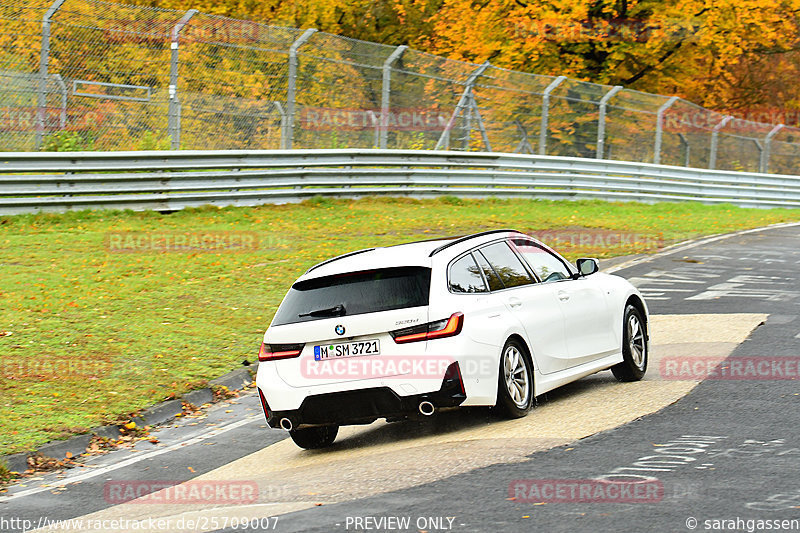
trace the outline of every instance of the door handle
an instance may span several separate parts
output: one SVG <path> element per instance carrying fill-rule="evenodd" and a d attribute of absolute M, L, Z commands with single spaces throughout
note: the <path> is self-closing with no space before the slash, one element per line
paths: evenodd
<path fill-rule="evenodd" d="M 509 299 L 509 306 L 513 308 L 518 307 L 522 305 L 522 301 L 515 297 L 513 297 Z"/>
<path fill-rule="evenodd" d="M 559 300 L 563 301 L 567 301 L 570 299 L 570 295 L 567 292 L 563 291 L 558 291 L 558 296 Z"/>

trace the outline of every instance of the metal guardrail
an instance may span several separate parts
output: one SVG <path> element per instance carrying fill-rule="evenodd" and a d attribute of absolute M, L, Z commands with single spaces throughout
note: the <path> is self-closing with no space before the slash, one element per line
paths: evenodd
<path fill-rule="evenodd" d="M 707 203 L 728 203 L 749 207 L 800 207 L 800 176 L 721 171 L 593 159 L 501 153 L 362 149 L 334 150 L 90 152 L 52 153 L 0 152 L 0 215 L 92 209 L 173 210 L 209 204 L 220 206 L 294 202 L 317 195 L 354 198 L 371 195 L 510 197 L 546 199 L 586 199 L 656 201 L 699 201 Z"/>

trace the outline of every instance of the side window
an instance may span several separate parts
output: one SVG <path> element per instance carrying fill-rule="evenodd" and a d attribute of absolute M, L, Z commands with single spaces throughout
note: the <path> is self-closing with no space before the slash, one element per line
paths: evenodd
<path fill-rule="evenodd" d="M 480 251 L 488 261 L 503 283 L 506 288 L 514 287 L 532 283 L 533 281 L 520 260 L 506 242 L 500 242 L 481 248 Z"/>
<path fill-rule="evenodd" d="M 488 292 L 480 271 L 471 254 L 467 254 L 453 263 L 449 271 L 448 284 L 450 291 L 458 293 L 471 293 Z"/>
<path fill-rule="evenodd" d="M 569 269 L 562 260 L 532 241 L 521 239 L 514 239 L 513 243 L 529 265 L 543 282 L 557 281 L 570 278 L 571 274 Z"/>
<path fill-rule="evenodd" d="M 489 285 L 490 290 L 494 291 L 503 289 L 505 286 L 481 252 L 475 252 L 475 258 L 484 274 Z"/>

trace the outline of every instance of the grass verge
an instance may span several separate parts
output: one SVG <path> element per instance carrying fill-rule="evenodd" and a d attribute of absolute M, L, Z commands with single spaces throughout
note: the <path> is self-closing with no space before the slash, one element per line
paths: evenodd
<path fill-rule="evenodd" d="M 657 204 L 513 200 L 467 200 L 447 196 L 434 200 L 375 198 L 351 201 L 316 198 L 300 204 L 246 208 L 198 208 L 165 215 L 154 212 L 90 212 L 0 217 L 0 375 L 0 455 L 32 449 L 52 439 L 65 437 L 104 423 L 122 421 L 136 410 L 201 386 L 246 360 L 255 360 L 262 334 L 291 282 L 309 266 L 337 254 L 361 248 L 509 227 L 559 239 L 553 244 L 571 260 L 583 255 L 601 257 L 653 251 L 654 243 L 664 245 L 689 238 L 800 219 L 800 210 L 765 210 L 683 203 Z M 157 249 L 162 240 L 207 232 L 233 232 L 256 240 L 258 246 L 237 250 L 166 252 Z M 137 242 L 135 251 L 121 252 L 117 245 L 131 239 L 131 231 L 146 238 Z"/>
<path fill-rule="evenodd" d="M 7 464 L 0 459 L 0 483 L 8 481 L 12 479 L 13 475 L 6 465 Z"/>

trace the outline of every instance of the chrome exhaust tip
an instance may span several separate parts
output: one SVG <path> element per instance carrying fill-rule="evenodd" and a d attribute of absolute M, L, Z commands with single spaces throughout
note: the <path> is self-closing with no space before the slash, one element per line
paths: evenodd
<path fill-rule="evenodd" d="M 293 425 L 291 420 L 287 418 L 282 418 L 280 421 L 280 427 L 285 430 L 287 431 L 291 431 L 293 429 Z"/>
<path fill-rule="evenodd" d="M 420 413 L 424 416 L 429 416 L 433 415 L 435 410 L 435 406 L 429 401 L 423 401 L 419 403 L 418 409 Z"/>

